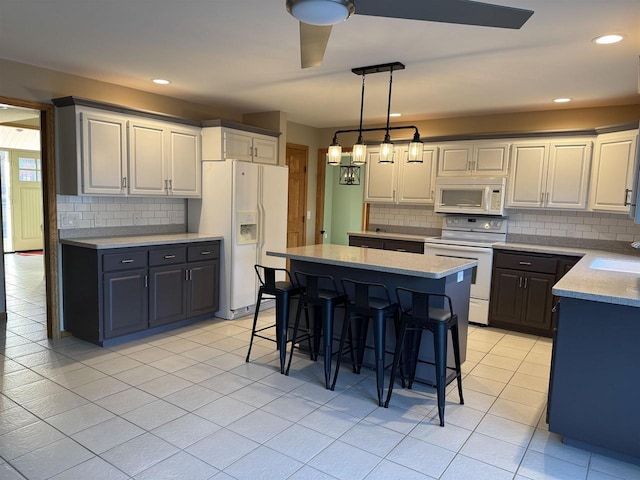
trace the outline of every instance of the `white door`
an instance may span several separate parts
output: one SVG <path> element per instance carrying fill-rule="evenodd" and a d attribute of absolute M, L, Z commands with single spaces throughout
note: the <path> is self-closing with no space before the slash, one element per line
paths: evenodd
<path fill-rule="evenodd" d="M 129 134 L 129 193 L 137 195 L 166 195 L 167 191 L 166 181 L 165 160 L 166 155 L 164 139 L 164 129 L 162 124 L 135 120 L 130 122 L 128 126 Z"/>
<path fill-rule="evenodd" d="M 258 215 L 258 197 L 259 165 L 247 162 L 233 161 L 232 209 L 231 260 L 230 266 L 231 270 L 230 310 L 236 310 L 256 304 L 257 295 L 255 284 L 255 275 L 254 266 L 257 260 L 257 243 L 243 243 L 240 230 L 239 216 L 252 212 Z"/>
<path fill-rule="evenodd" d="M 201 162 L 199 129 L 180 129 L 175 127 L 171 127 L 168 133 L 168 163 L 167 172 L 169 184 L 169 191 L 171 195 L 182 197 L 199 197 L 201 194 L 200 166 Z"/>
<path fill-rule="evenodd" d="M 258 260 L 260 264 L 280 268 L 286 268 L 286 259 L 266 255 L 266 251 L 284 251 L 287 246 L 287 217 L 288 195 L 288 167 L 268 166 L 261 166 L 260 185 L 260 203 L 259 207 L 260 217 L 259 221 L 260 227 L 260 232 L 258 248 Z M 279 281 L 285 278 L 278 278 Z"/>
<path fill-rule="evenodd" d="M 470 143 L 461 142 L 457 144 L 445 145 L 440 146 L 440 156 L 438 166 L 438 175 L 443 176 L 457 176 L 470 174 L 470 163 L 472 156 L 473 145 Z"/>
<path fill-rule="evenodd" d="M 116 115 L 88 112 L 80 112 L 81 125 L 83 182 L 82 193 L 89 195 L 121 195 L 126 193 L 127 174 L 126 169 L 127 164 L 125 132 L 125 122 L 122 117 Z"/>
<path fill-rule="evenodd" d="M 372 203 L 395 203 L 396 199 L 396 175 L 398 158 L 396 158 L 394 163 L 379 163 L 379 150 L 370 150 L 367 154 L 366 174 L 364 194 L 364 201 Z"/>
<path fill-rule="evenodd" d="M 546 208 L 569 209 L 586 209 L 588 198 L 587 194 L 591 162 L 591 141 L 580 140 L 582 141 L 560 141 L 551 143 L 545 202 Z"/>
<path fill-rule="evenodd" d="M 475 175 L 497 176 L 506 176 L 508 171 L 508 157 L 510 144 L 506 143 L 481 142 L 474 144 L 472 170 Z"/>
<path fill-rule="evenodd" d="M 259 163 L 274 165 L 278 165 L 278 140 L 274 138 L 268 137 L 257 136 L 253 138 L 253 161 Z"/>
<path fill-rule="evenodd" d="M 11 209 L 13 213 L 12 217 L 13 251 L 41 250 L 43 246 L 43 212 L 41 162 L 40 152 L 16 150 L 11 150 Z"/>
<path fill-rule="evenodd" d="M 548 159 L 548 143 L 522 143 L 513 145 L 511 164 L 508 182 L 507 207 L 525 207 L 534 208 L 543 206 L 546 182 Z"/>
<path fill-rule="evenodd" d="M 224 159 L 230 159 L 248 161 L 252 161 L 252 137 L 248 134 L 225 131 L 224 134 L 224 145 L 223 149 L 224 155 Z"/>
<path fill-rule="evenodd" d="M 417 204 L 433 204 L 435 197 L 435 171 L 437 155 L 437 147 L 425 147 L 423 155 L 423 163 L 416 162 L 408 163 L 406 160 L 409 152 L 406 148 L 402 150 L 399 161 L 398 194 L 398 203 Z"/>

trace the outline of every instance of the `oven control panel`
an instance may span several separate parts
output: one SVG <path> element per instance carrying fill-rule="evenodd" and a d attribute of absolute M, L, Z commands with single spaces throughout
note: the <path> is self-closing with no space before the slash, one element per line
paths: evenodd
<path fill-rule="evenodd" d="M 507 220 L 503 217 L 499 217 L 461 216 L 448 216 L 444 219 L 443 230 L 453 230 L 470 231 L 485 232 L 506 233 Z"/>

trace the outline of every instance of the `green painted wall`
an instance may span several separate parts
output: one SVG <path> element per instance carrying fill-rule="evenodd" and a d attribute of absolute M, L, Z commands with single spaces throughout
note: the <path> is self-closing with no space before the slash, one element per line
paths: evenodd
<path fill-rule="evenodd" d="M 348 245 L 348 237 L 347 233 L 350 231 L 360 231 L 362 227 L 364 176 L 364 169 L 361 168 L 361 181 L 360 185 L 339 185 L 340 168 L 337 167 L 327 166 L 325 190 L 325 226 L 330 225 L 328 232 L 328 238 L 323 242 L 342 245 Z M 348 164 L 344 160 L 343 164 Z"/>

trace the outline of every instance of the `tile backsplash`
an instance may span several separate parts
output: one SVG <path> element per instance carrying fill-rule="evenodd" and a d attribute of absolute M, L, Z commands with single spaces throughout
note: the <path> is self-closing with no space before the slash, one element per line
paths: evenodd
<path fill-rule="evenodd" d="M 160 225 L 185 224 L 186 201 L 181 198 L 141 197 L 121 197 L 71 196 L 57 195 L 57 202 L 58 216 L 57 220 L 59 229 L 77 229 L 139 226 L 155 226 Z"/>
<path fill-rule="evenodd" d="M 535 235 L 549 237 L 558 237 L 631 242 L 640 240 L 640 225 L 636 225 L 624 214 L 615 214 L 590 212 L 532 210 L 506 210 L 509 221 L 508 234 Z M 432 206 L 408 206 L 388 204 L 371 204 L 369 218 L 370 223 L 378 226 L 387 224 L 392 232 L 395 227 L 411 227 L 429 229 L 442 227 L 442 215 L 435 213 Z"/>

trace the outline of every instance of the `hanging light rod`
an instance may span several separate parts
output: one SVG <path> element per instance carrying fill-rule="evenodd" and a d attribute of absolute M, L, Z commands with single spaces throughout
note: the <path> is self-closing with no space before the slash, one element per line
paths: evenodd
<path fill-rule="evenodd" d="M 353 68 L 352 73 L 363 76 L 360 112 L 360 121 L 358 129 L 337 130 L 334 134 L 332 142 L 328 150 L 328 163 L 335 166 L 340 165 L 342 148 L 337 139 L 338 134 L 358 132 L 358 138 L 353 147 L 353 155 L 350 163 L 357 165 L 361 165 L 365 163 L 367 147 L 362 138 L 362 132 L 385 131 L 385 136 L 380 146 L 379 163 L 393 163 L 394 149 L 389 133 L 391 130 L 414 129 L 414 135 L 409 145 L 407 163 L 421 163 L 423 154 L 423 143 L 420 139 L 420 135 L 417 126 L 390 126 L 391 97 L 392 85 L 392 75 L 395 70 L 405 70 L 405 65 L 399 62 L 394 62 L 385 64 Z M 390 76 L 389 83 L 388 105 L 386 121 L 386 127 L 374 128 L 362 128 L 365 85 L 364 79 L 367 74 L 381 73 L 388 72 Z"/>

